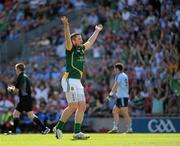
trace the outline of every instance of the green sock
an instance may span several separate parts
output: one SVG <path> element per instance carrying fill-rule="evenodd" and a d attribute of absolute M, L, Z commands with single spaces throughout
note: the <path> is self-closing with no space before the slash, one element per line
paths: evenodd
<path fill-rule="evenodd" d="M 65 122 L 64 122 L 60 120 L 57 124 L 56 127 L 58 129 L 63 130 L 64 128 Z"/>
<path fill-rule="evenodd" d="M 81 132 L 81 124 L 79 123 L 75 123 L 74 126 L 74 133 L 78 133 Z"/>

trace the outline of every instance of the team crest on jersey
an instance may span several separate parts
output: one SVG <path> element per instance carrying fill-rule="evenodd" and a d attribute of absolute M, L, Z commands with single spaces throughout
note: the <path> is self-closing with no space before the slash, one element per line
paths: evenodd
<path fill-rule="evenodd" d="M 78 53 L 82 55 L 84 54 L 84 52 L 82 48 L 78 48 L 77 50 L 77 54 Z"/>

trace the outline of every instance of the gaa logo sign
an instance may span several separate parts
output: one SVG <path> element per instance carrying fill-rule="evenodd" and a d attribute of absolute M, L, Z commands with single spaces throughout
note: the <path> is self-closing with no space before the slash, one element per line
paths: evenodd
<path fill-rule="evenodd" d="M 148 123 L 148 128 L 150 132 L 154 133 L 158 132 L 159 133 L 165 133 L 176 132 L 176 131 L 172 122 L 170 122 L 172 121 L 167 119 L 165 120 L 159 119 L 161 120 L 157 119 L 152 119 L 154 120 L 150 120 Z"/>

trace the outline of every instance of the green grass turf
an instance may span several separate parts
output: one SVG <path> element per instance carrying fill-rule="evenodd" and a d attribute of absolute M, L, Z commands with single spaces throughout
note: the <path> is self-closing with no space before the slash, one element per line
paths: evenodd
<path fill-rule="evenodd" d="M 88 134 L 92 137 L 91 138 L 87 140 L 72 140 L 72 134 L 63 134 L 63 138 L 60 140 L 56 139 L 54 134 L 40 135 L 42 134 L 24 134 L 10 135 L 6 135 L 0 134 L 0 146 L 180 146 L 180 134 L 101 134 L 95 133 L 97 134 Z"/>

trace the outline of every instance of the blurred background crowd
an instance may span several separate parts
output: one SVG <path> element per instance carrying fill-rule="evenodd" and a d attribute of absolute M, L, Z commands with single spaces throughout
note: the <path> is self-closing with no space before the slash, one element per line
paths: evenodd
<path fill-rule="evenodd" d="M 104 25 L 104 29 L 93 46 L 86 53 L 84 77 L 82 78 L 84 84 L 87 103 L 86 118 L 97 117 L 112 117 L 111 111 L 115 102 L 115 98 L 109 101 L 105 99 L 111 89 L 114 78 L 113 70 L 112 66 L 115 61 L 121 61 L 125 66 L 125 71 L 129 77 L 130 94 L 129 109 L 131 116 L 180 116 L 180 28 L 180 7 L 172 0 L 117 0 L 115 1 L 107 0 L 31 0 L 0 0 L 0 45 L 9 40 L 15 40 L 21 33 L 25 33 L 50 22 L 58 16 L 62 16 L 68 12 L 75 14 L 69 19 L 71 32 L 78 32 L 82 34 L 85 42 L 94 30 L 96 24 L 100 23 Z M 11 126 L 12 112 L 19 99 L 18 95 L 12 95 L 7 93 L 7 87 L 15 78 L 14 65 L 19 62 L 24 62 L 26 65 L 26 72 L 31 77 L 32 83 L 33 110 L 41 120 L 51 127 L 57 122 L 62 111 L 67 105 L 65 97 L 60 86 L 60 80 L 65 70 L 65 41 L 63 27 L 60 20 L 58 24 L 49 31 L 44 30 L 40 37 L 34 36 L 27 45 L 32 49 L 22 61 L 22 54 L 17 57 L 9 59 L 9 61 L 1 62 L 0 87 L 0 124 L 1 130 L 6 129 Z M 26 115 L 22 115 L 22 125 L 26 126 L 32 124 Z"/>

